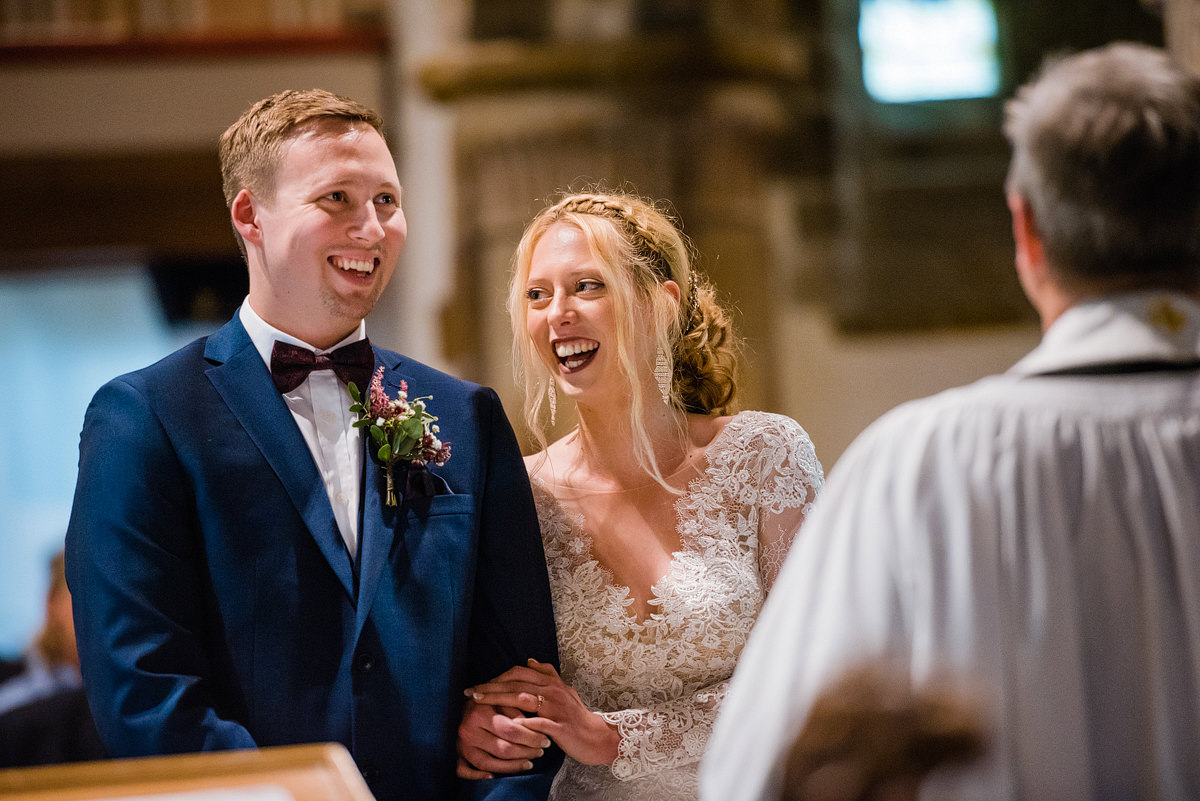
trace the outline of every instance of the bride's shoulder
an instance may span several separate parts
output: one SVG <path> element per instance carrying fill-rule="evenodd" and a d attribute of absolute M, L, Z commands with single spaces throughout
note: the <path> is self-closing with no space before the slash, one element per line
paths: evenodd
<path fill-rule="evenodd" d="M 722 433 L 735 416 L 723 416 L 715 417 L 688 413 L 687 418 L 688 434 L 694 446 L 705 447 L 712 444 Z"/>
<path fill-rule="evenodd" d="M 525 466 L 532 482 L 552 487 L 560 483 L 558 478 L 570 463 L 573 456 L 564 445 L 564 441 L 560 439 L 542 450 L 524 457 Z"/>
<path fill-rule="evenodd" d="M 708 446 L 727 439 L 737 440 L 759 436 L 764 432 L 802 431 L 795 421 L 783 415 L 758 411 L 742 411 L 735 414 L 717 417 L 689 414 L 689 432 L 694 445 Z"/>
<path fill-rule="evenodd" d="M 730 421 L 729 429 L 753 435 L 762 432 L 772 432 L 807 439 L 807 434 L 797 421 L 785 415 L 771 412 L 752 410 L 746 410 L 726 419 Z"/>
<path fill-rule="evenodd" d="M 713 419 L 724 422 L 715 440 L 716 450 L 731 453 L 730 458 L 751 459 L 764 452 L 794 451 L 806 453 L 812 450 L 812 443 L 807 433 L 794 419 L 781 414 L 759 411 L 743 411 L 731 417 Z"/>
<path fill-rule="evenodd" d="M 539 474 L 543 466 L 546 459 L 546 452 L 543 450 L 523 457 L 524 464 L 527 472 L 531 478 L 540 478 Z"/>
<path fill-rule="evenodd" d="M 531 484 L 535 491 L 543 489 L 548 485 L 553 485 L 553 471 L 547 456 L 547 452 L 544 450 L 524 457 L 525 467 Z"/>

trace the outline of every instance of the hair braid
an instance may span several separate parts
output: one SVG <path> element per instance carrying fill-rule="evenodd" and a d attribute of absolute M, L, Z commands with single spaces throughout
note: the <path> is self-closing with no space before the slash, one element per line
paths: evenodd
<path fill-rule="evenodd" d="M 628 228 L 634 236 L 632 242 L 635 252 L 640 251 L 661 281 L 671 280 L 670 258 L 664 250 L 664 246 L 643 211 L 664 218 L 668 216 L 642 201 L 635 206 L 631 196 L 585 193 L 566 197 L 550 209 L 549 213 L 557 218 L 566 213 L 586 214 L 608 218 Z"/>

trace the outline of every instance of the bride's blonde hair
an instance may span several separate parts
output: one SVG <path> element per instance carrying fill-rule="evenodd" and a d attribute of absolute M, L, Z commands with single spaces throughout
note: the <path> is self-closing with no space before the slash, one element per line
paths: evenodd
<path fill-rule="evenodd" d="M 612 299 L 616 326 L 616 360 L 631 390 L 630 417 L 636 461 L 654 478 L 665 484 L 644 422 L 648 403 L 633 355 L 632 342 L 649 335 L 657 352 L 667 358 L 671 377 L 669 399 L 682 427 L 683 413 L 718 415 L 731 411 L 736 389 L 737 346 L 728 314 L 721 308 L 710 285 L 693 272 L 689 244 L 669 213 L 640 198 L 626 193 L 586 192 L 565 195 L 537 215 L 528 225 L 516 250 L 508 303 L 513 332 L 514 362 L 518 382 L 525 390 L 524 416 L 530 431 L 542 449 L 547 447 L 543 409 L 548 385 L 555 377 L 541 357 L 526 332 L 527 304 L 524 293 L 534 249 L 544 234 L 556 223 L 567 223 L 582 232 Z M 682 292 L 678 303 L 660 287 L 667 279 L 675 282 Z"/>

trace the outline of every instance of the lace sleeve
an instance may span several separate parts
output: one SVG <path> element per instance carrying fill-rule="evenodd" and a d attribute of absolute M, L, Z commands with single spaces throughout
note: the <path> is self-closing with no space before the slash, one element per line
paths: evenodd
<path fill-rule="evenodd" d="M 765 592 L 770 592 L 793 541 L 823 484 L 823 471 L 809 436 L 794 420 L 776 415 L 763 415 L 763 423 L 758 432 L 761 440 L 758 504 L 759 512 L 759 571 Z"/>
<path fill-rule="evenodd" d="M 661 769 L 674 768 L 698 762 L 707 744 L 721 701 L 725 697 L 728 681 L 721 681 L 700 689 L 688 696 L 648 707 L 627 709 L 600 714 L 619 729 L 620 739 L 618 755 L 611 768 L 614 777 L 623 781 L 639 778 Z"/>

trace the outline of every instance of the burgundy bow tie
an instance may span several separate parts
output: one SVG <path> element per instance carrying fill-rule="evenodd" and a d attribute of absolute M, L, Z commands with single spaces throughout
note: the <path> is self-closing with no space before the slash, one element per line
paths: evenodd
<path fill-rule="evenodd" d="M 313 370 L 331 369 L 342 382 L 347 384 L 353 381 L 364 392 L 370 380 L 374 364 L 374 355 L 368 339 L 364 338 L 335 350 L 328 354 L 317 355 L 312 350 L 276 340 L 273 347 L 270 366 L 272 380 L 278 391 L 282 393 L 294 390 L 304 381 Z"/>

